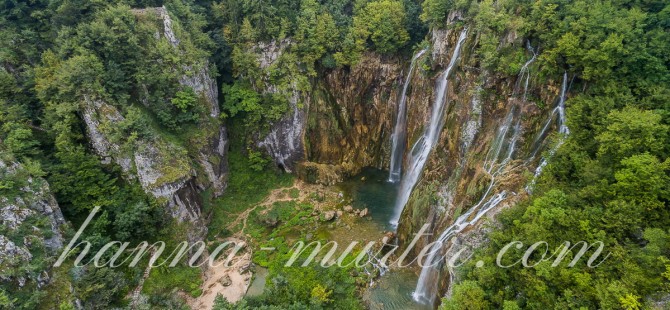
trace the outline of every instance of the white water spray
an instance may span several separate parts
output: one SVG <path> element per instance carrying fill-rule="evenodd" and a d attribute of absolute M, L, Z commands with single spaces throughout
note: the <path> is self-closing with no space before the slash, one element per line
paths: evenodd
<path fill-rule="evenodd" d="M 448 87 L 448 79 L 459 58 L 462 43 L 466 40 L 467 28 L 464 28 L 461 32 L 449 64 L 445 71 L 438 77 L 435 89 L 435 99 L 433 103 L 430 122 L 425 130 L 423 134 L 413 146 L 408 155 L 409 166 L 406 173 L 402 179 L 398 198 L 395 206 L 391 224 L 397 225 L 402 212 L 408 200 L 410 195 L 420 176 L 431 151 L 437 142 L 444 123 L 444 115 L 446 108 L 446 94 Z"/>
<path fill-rule="evenodd" d="M 401 180 L 402 163 L 405 146 L 407 123 L 406 117 L 407 113 L 406 103 L 407 99 L 406 95 L 417 60 L 426 52 L 425 48 L 416 54 L 412 59 L 407 76 L 405 80 L 398 107 L 398 111 L 396 123 L 392 139 L 392 148 L 389 178 L 389 182 L 395 183 Z"/>
<path fill-rule="evenodd" d="M 512 160 L 517 142 L 521 135 L 520 117 L 514 122 L 516 107 L 512 107 L 497 131 L 484 161 L 483 168 L 489 175 L 490 181 L 480 200 L 465 213 L 459 216 L 454 223 L 445 229 L 435 241 L 444 249 L 448 248 L 447 244 L 452 237 L 460 233 L 465 229 L 478 223 L 480 219 L 506 199 L 508 194 L 505 190 L 491 195 L 497 183 L 498 176 L 504 173 L 507 166 Z M 433 251 L 429 255 L 423 267 L 415 290 L 412 296 L 415 301 L 426 304 L 432 304 L 437 296 L 437 285 L 440 272 L 442 257 L 438 255 L 444 251 Z"/>
<path fill-rule="evenodd" d="M 515 87 L 515 94 L 518 94 L 522 81 L 524 84 L 524 90 L 522 100 L 525 102 L 527 99 L 527 94 L 529 83 L 530 75 L 530 71 L 529 66 L 536 60 L 537 56 L 536 52 L 530 44 L 530 41 L 527 42 L 527 49 L 533 56 L 524 64 L 520 70 L 519 76 L 517 80 L 517 83 Z"/>
<path fill-rule="evenodd" d="M 553 148 L 549 150 L 548 157 L 554 156 L 553 155 L 563 143 L 565 138 L 570 134 L 570 131 L 566 124 L 565 108 L 565 104 L 567 88 L 567 72 L 564 72 L 560 96 L 559 101 L 556 107 L 552 112 L 547 122 L 536 139 L 536 143 L 543 137 L 553 121 L 555 115 L 558 115 L 558 124 L 559 140 Z M 531 194 L 537 179 L 547 164 L 547 158 L 543 157 L 540 163 L 536 169 L 533 178 L 528 186 L 526 186 L 526 191 Z M 538 147 L 533 152 L 531 159 L 537 154 L 540 145 L 538 143 Z"/>

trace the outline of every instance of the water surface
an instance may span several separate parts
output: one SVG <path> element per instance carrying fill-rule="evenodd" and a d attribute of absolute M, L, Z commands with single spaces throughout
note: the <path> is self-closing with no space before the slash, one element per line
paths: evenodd
<path fill-rule="evenodd" d="M 363 298 L 365 302 L 371 310 L 433 310 L 430 306 L 417 303 L 413 300 L 412 295 L 418 278 L 415 273 L 408 269 L 400 269 L 391 271 L 378 279 L 376 285 L 366 291 Z"/>
<path fill-rule="evenodd" d="M 338 188 L 342 191 L 346 198 L 353 200 L 352 205 L 355 209 L 369 209 L 373 222 L 379 226 L 380 231 L 393 231 L 394 227 L 389 223 L 393 215 L 393 210 L 397 196 L 399 184 L 388 182 L 388 171 L 372 168 L 364 168 L 361 173 L 339 184 Z"/>

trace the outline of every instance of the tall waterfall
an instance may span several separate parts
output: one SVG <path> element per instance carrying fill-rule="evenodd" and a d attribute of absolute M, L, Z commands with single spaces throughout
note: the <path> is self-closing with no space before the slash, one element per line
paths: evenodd
<path fill-rule="evenodd" d="M 407 112 L 406 103 L 407 98 L 406 95 L 416 63 L 417 59 L 421 57 L 427 50 L 423 49 L 416 54 L 412 59 L 404 85 L 398 106 L 398 111 L 396 123 L 392 139 L 392 148 L 390 168 L 389 181 L 394 183 L 399 181 L 401 176 L 403 155 L 404 154 L 406 135 L 406 126 L 407 128 L 406 117 Z"/>
<path fill-rule="evenodd" d="M 549 152 L 549 157 L 553 155 L 559 147 L 563 144 L 565 137 L 569 135 L 570 131 L 566 124 L 565 109 L 565 103 L 568 84 L 567 80 L 568 80 L 567 72 L 564 72 L 559 101 L 557 105 L 551 113 L 547 122 L 536 138 L 536 146 L 534 151 L 533 151 L 531 159 L 535 157 L 540 148 L 541 144 L 537 143 L 545 136 L 553 121 L 555 116 L 558 115 L 558 126 L 559 138 L 558 142 Z M 537 179 L 547 164 L 547 158 L 543 157 L 540 163 L 537 167 L 533 178 L 530 184 L 526 187 L 526 191 L 531 193 Z"/>
<path fill-rule="evenodd" d="M 497 130 L 496 135 L 490 146 L 483 164 L 483 168 L 490 178 L 489 184 L 479 201 L 456 219 L 452 225 L 446 228 L 434 242 L 441 250 L 435 250 L 431 251 L 424 263 L 413 297 L 415 301 L 427 304 L 434 303 L 438 293 L 438 280 L 442 263 L 446 261 L 439 255 L 444 252 L 450 239 L 468 227 L 475 224 L 484 216 L 507 198 L 508 194 L 505 190 L 491 194 L 496 187 L 498 176 L 502 175 L 513 157 L 517 142 L 521 136 L 520 116 L 516 115 L 517 107 L 512 107 L 503 122 Z"/>
<path fill-rule="evenodd" d="M 433 103 L 430 122 L 425 130 L 423 134 L 413 146 L 408 156 L 409 166 L 401 182 L 398 199 L 397 199 L 391 223 L 397 225 L 404 207 L 408 200 L 410 195 L 420 176 L 431 151 L 439 138 L 440 133 L 444 124 L 444 117 L 446 102 L 446 93 L 448 86 L 448 79 L 459 58 L 462 43 L 466 38 L 467 28 L 464 28 L 461 32 L 449 64 L 443 73 L 437 79 L 435 90 L 435 99 Z"/>

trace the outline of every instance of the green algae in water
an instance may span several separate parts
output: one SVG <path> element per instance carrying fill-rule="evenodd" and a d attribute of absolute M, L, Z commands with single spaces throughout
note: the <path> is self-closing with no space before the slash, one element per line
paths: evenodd
<path fill-rule="evenodd" d="M 253 297 L 262 295 L 266 284 L 266 280 L 269 273 L 268 269 L 256 265 L 254 274 L 254 278 L 252 282 L 249 287 L 245 296 Z"/>
<path fill-rule="evenodd" d="M 338 188 L 343 192 L 345 200 L 350 200 L 353 207 L 357 209 L 363 209 L 368 208 L 371 214 L 372 221 L 378 228 L 380 232 L 396 230 L 390 223 L 399 189 L 399 183 L 388 182 L 388 172 L 373 168 L 365 168 L 361 173 L 342 183 L 338 184 Z M 416 303 L 412 297 L 418 278 L 411 269 L 397 269 L 388 272 L 377 280 L 376 286 L 368 289 L 364 295 L 364 300 L 370 309 L 399 310 L 427 310 L 433 307 Z"/>

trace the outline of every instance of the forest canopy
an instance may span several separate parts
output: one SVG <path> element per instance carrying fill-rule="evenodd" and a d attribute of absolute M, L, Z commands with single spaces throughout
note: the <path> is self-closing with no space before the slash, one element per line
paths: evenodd
<path fill-rule="evenodd" d="M 428 45 L 434 31 L 467 27 L 476 42 L 472 51 L 480 70 L 505 77 L 516 77 L 531 52 L 537 54 L 536 71 L 538 81 L 558 81 L 564 73 L 570 76 L 571 95 L 566 103 L 570 134 L 552 157 L 528 199 L 498 215 L 498 224 L 487 234 L 488 241 L 456 276 L 451 298 L 443 298 L 442 309 L 536 309 L 552 305 L 556 308 L 646 309 L 667 300 L 670 293 L 670 32 L 670 2 L 663 0 L 479 0 L 125 0 L 121 1 L 79 0 L 8 0 L 0 3 L 0 122 L 0 154 L 24 165 L 25 173 L 0 180 L 2 196 L 15 195 L 30 176 L 46 179 L 68 222 L 80 224 L 94 205 L 104 210 L 85 237 L 97 247 L 111 240 L 129 241 L 175 239 L 186 234 L 163 210 L 164 201 L 147 194 L 138 180 L 126 177 L 118 164 L 103 163 L 86 138 L 85 108 L 103 102 L 124 119 L 104 128 L 121 153 L 129 153 L 151 143 L 161 146 L 156 152 L 169 159 L 165 175 L 174 179 L 192 171 L 190 165 L 200 157 L 187 147 L 204 143 L 215 125 L 226 124 L 233 128 L 230 160 L 232 174 L 229 193 L 251 196 L 286 180 L 255 147 L 254 139 L 291 111 L 291 96 L 312 91 L 316 81 L 335 69 L 347 73 L 370 54 L 408 64 L 413 51 Z M 74 297 L 87 308 L 128 307 L 126 297 L 139 281 L 143 270 L 72 270 L 54 270 L 54 281 L 68 284 L 77 295 L 31 284 L 24 288 L 0 281 L 0 309 L 35 309 L 48 304 L 74 310 Z M 349 280 L 351 271 L 285 270 L 272 266 L 273 284 L 262 296 L 233 305 L 218 299 L 215 309 L 312 309 L 332 306 L 360 308 L 355 281 Z M 541 240 L 558 244 L 566 240 L 603 241 L 617 263 L 594 269 L 581 263 L 573 268 L 549 268 L 550 262 L 540 262 L 537 268 L 493 268 L 498 249 L 515 239 L 529 245 Z M 193 296 L 203 292 L 181 280 L 200 277 L 198 272 L 180 270 L 174 273 L 162 273 L 147 301 L 149 308 L 185 308 L 185 304 L 161 284 L 175 284 Z M 205 69 L 215 80 L 221 106 L 210 107 L 197 90 L 181 81 Z M 164 5 L 169 14 L 179 44 L 165 38 L 164 20 L 153 12 Z M 281 47 L 281 55 L 268 66 L 258 59 L 269 45 Z M 37 278 L 49 258 L 41 253 L 24 271 Z M 275 92 L 265 91 L 264 84 L 273 84 Z M 481 269 L 473 264 L 480 260 L 488 263 Z M 213 118 L 210 111 L 221 109 L 221 115 Z M 288 291 L 287 282 L 300 288 Z"/>

